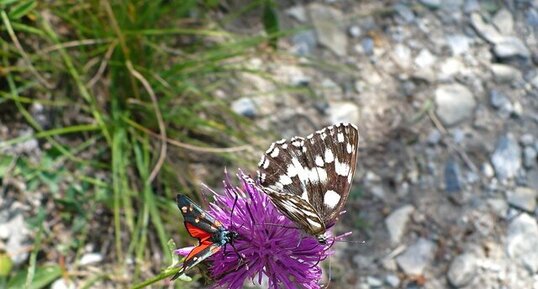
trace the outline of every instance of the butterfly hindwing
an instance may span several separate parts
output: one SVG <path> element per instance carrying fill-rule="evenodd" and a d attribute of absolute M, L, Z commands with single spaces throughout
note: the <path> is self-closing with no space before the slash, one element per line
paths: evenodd
<path fill-rule="evenodd" d="M 318 231 L 317 225 L 312 218 L 308 220 L 308 213 L 314 211 L 323 223 L 323 231 L 334 224 L 347 199 L 355 170 L 359 137 L 358 130 L 354 125 L 345 123 L 327 127 L 310 135 L 305 138 L 295 137 L 288 140 L 284 139 L 273 143 L 260 160 L 258 172 L 258 179 L 261 185 L 271 190 L 268 194 L 280 210 L 309 233 Z"/>
<path fill-rule="evenodd" d="M 226 230 L 221 223 L 205 211 L 185 195 L 177 194 L 177 204 L 184 218 L 184 224 L 189 234 L 193 237 L 198 239 L 199 243 L 184 259 L 181 270 L 176 273 L 171 279 L 174 280 L 186 271 L 192 268 L 201 262 L 219 251 L 226 243 L 231 241 L 230 237 L 232 233 Z M 227 237 L 222 238 L 223 234 Z"/>

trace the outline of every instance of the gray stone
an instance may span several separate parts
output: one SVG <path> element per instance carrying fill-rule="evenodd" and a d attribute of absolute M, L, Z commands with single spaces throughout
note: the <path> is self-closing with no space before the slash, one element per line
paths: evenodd
<path fill-rule="evenodd" d="M 436 113 L 446 126 L 451 126 L 471 117 L 476 106 L 476 102 L 471 92 L 465 86 L 458 84 L 446 84 L 438 87 L 435 92 Z"/>
<path fill-rule="evenodd" d="M 480 14 L 476 12 L 471 14 L 471 24 L 478 34 L 481 37 L 485 40 L 491 43 L 497 43 L 501 42 L 504 38 L 504 36 L 496 30 L 494 26 L 489 24 L 485 23 Z"/>
<path fill-rule="evenodd" d="M 522 145 L 527 146 L 531 146 L 533 145 L 535 140 L 533 135 L 529 133 L 525 133 L 520 137 L 520 141 Z"/>
<path fill-rule="evenodd" d="M 535 167 L 536 165 L 537 156 L 538 154 L 535 148 L 531 146 L 525 146 L 523 152 L 523 164 L 525 168 L 529 169 Z"/>
<path fill-rule="evenodd" d="M 250 117 L 252 118 L 257 116 L 258 114 L 258 110 L 255 102 L 252 98 L 244 97 L 243 97 L 232 102 L 231 107 L 234 112 L 238 114 L 246 117 Z"/>
<path fill-rule="evenodd" d="M 504 199 L 500 198 L 495 198 L 497 199 L 488 199 L 487 202 L 493 213 L 497 216 L 503 219 L 507 217 L 508 210 L 509 208 L 508 204 Z"/>
<path fill-rule="evenodd" d="M 413 22 L 415 18 L 414 12 L 406 5 L 401 3 L 397 3 L 399 4 L 394 5 L 394 9 L 399 16 L 407 23 Z"/>
<path fill-rule="evenodd" d="M 507 134 L 500 137 L 498 141 L 494 152 L 491 158 L 491 161 L 495 170 L 497 178 L 502 181 L 503 180 L 514 178 L 517 175 L 518 171 L 521 167 L 521 150 L 519 144 L 511 134 Z"/>
<path fill-rule="evenodd" d="M 493 73 L 494 78 L 497 83 L 511 83 L 518 80 L 522 79 L 522 75 L 520 71 L 517 69 L 511 66 L 503 64 L 492 64 L 490 67 Z"/>
<path fill-rule="evenodd" d="M 513 37 L 504 37 L 502 40 L 497 42 L 494 47 L 493 51 L 495 55 L 501 59 L 507 59 L 517 57 L 525 58 L 525 59 L 530 57 L 530 52 L 523 42 L 519 38 Z"/>
<path fill-rule="evenodd" d="M 508 35 L 506 34 L 511 34 L 513 31 L 514 23 L 512 15 L 508 10 L 503 8 L 498 11 L 495 15 L 492 20 L 493 25 L 503 34 Z"/>
<path fill-rule="evenodd" d="M 538 11 L 535 9 L 529 9 L 527 12 L 526 16 L 526 20 L 529 25 L 535 27 L 533 28 L 537 28 L 538 26 Z"/>
<path fill-rule="evenodd" d="M 397 288 L 399 286 L 400 282 L 400 280 L 397 275 L 391 274 L 390 274 L 385 277 L 385 282 L 391 286 L 393 288 Z"/>
<path fill-rule="evenodd" d="M 442 136 L 440 132 L 437 130 L 432 130 L 428 135 L 427 139 L 427 143 L 430 145 L 437 145 L 440 141 Z"/>
<path fill-rule="evenodd" d="M 362 32 L 362 31 L 360 27 L 356 25 L 353 25 L 349 27 L 348 31 L 349 35 L 353 38 L 357 38 L 361 36 Z"/>
<path fill-rule="evenodd" d="M 6 253 L 10 256 L 15 266 L 19 266 L 25 262 L 29 255 L 28 249 L 26 251 L 27 243 L 30 238 L 30 232 L 26 225 L 22 213 L 15 213 L 13 216 L 3 222 L 0 223 L 0 235 L 1 239 L 7 239 L 7 241 L 4 241 Z"/>
<path fill-rule="evenodd" d="M 370 288 L 378 288 L 382 286 L 383 284 L 382 280 L 379 279 L 375 277 L 371 276 L 367 276 L 367 282 Z"/>
<path fill-rule="evenodd" d="M 58 279 L 52 283 L 50 288 L 53 289 L 76 289 L 76 287 L 75 283 L 71 281 L 64 278 L 59 278 L 61 279 Z"/>
<path fill-rule="evenodd" d="M 361 40 L 361 44 L 362 52 L 367 55 L 372 55 L 374 51 L 375 44 L 373 39 L 369 37 L 366 37 Z"/>
<path fill-rule="evenodd" d="M 317 39 L 314 30 L 307 30 L 305 31 L 301 31 L 293 35 L 292 38 L 293 47 L 291 49 L 294 54 L 301 56 L 307 56 L 311 54 L 314 50 L 317 44 Z"/>
<path fill-rule="evenodd" d="M 397 257 L 396 260 L 401 269 L 408 275 L 415 276 L 421 275 L 423 273 L 424 269 L 433 259 L 436 248 L 436 244 L 427 239 L 419 238 L 417 242 L 407 248 L 405 252 Z"/>
<path fill-rule="evenodd" d="M 450 35 L 446 37 L 447 45 L 451 48 L 453 55 L 460 55 L 465 53 L 468 52 L 471 42 L 472 44 L 472 39 L 464 35 L 460 34 L 456 34 L 454 35 Z"/>
<path fill-rule="evenodd" d="M 465 67 L 461 60 L 457 58 L 452 57 L 444 60 L 441 65 L 440 68 L 438 75 L 438 79 L 442 81 L 447 81 L 455 77 L 458 73 L 462 73 L 464 71 Z"/>
<path fill-rule="evenodd" d="M 452 159 L 450 159 L 446 162 L 444 170 L 445 187 L 445 191 L 449 193 L 451 193 L 460 192 L 462 188 L 461 178 L 461 174 L 459 166 L 457 162 Z"/>
<path fill-rule="evenodd" d="M 392 244 L 398 244 L 405 233 L 405 229 L 408 222 L 412 213 L 414 212 L 415 208 L 411 205 L 405 205 L 392 212 L 385 220 L 385 224 L 389 233 Z"/>
<path fill-rule="evenodd" d="M 535 218 L 532 217 L 524 213 L 517 217 L 509 224 L 507 232 L 506 248 L 508 255 L 519 263 L 524 265 L 532 274 L 538 272 L 538 250 L 535 249 L 538 248 L 538 225 Z"/>
<path fill-rule="evenodd" d="M 492 90 L 490 93 L 490 102 L 493 107 L 499 110 L 500 115 L 505 118 L 509 117 L 514 111 L 514 107 L 512 103 L 505 94 L 500 91 L 496 90 Z"/>
<path fill-rule="evenodd" d="M 464 4 L 463 9 L 464 12 L 469 14 L 470 13 L 475 12 L 480 10 L 480 5 L 478 1 L 479 0 L 466 0 Z"/>
<path fill-rule="evenodd" d="M 286 14 L 292 17 L 298 21 L 303 23 L 307 21 L 307 17 L 306 10 L 303 5 L 295 5 L 297 6 L 290 7 L 290 8 L 286 10 Z"/>
<path fill-rule="evenodd" d="M 426 49 L 422 49 L 417 56 L 414 61 L 416 65 L 420 68 L 426 68 L 431 66 L 436 62 L 436 58 L 430 51 Z"/>
<path fill-rule="evenodd" d="M 308 10 L 314 27 L 315 27 L 319 43 L 328 48 L 338 56 L 345 56 L 347 52 L 347 38 L 344 30 L 339 25 L 343 18 L 342 12 L 340 10 L 327 6 L 316 3 L 313 3 L 308 6 Z"/>
<path fill-rule="evenodd" d="M 506 192 L 507 196 L 507 200 L 509 204 L 517 208 L 524 210 L 528 212 L 534 212 L 536 205 L 537 192 L 533 189 L 524 187 L 518 187 L 513 190 L 509 190 Z"/>
<path fill-rule="evenodd" d="M 101 262 L 103 259 L 103 258 L 102 254 L 98 253 L 85 253 L 81 258 L 79 262 L 79 265 L 83 266 L 97 263 Z"/>
<path fill-rule="evenodd" d="M 394 59 L 398 64 L 400 66 L 403 68 L 407 68 L 411 66 L 412 62 L 411 55 L 411 49 L 410 49 L 405 45 L 401 43 L 399 43 L 395 45 L 393 53 Z"/>
<path fill-rule="evenodd" d="M 447 275 L 449 281 L 453 286 L 458 287 L 463 287 L 470 283 L 475 276 L 477 272 L 476 258 L 471 254 L 467 253 L 458 256 L 453 259 L 450 265 Z"/>
<path fill-rule="evenodd" d="M 436 9 L 440 7 L 441 5 L 441 0 L 419 0 L 420 3 L 429 8 Z"/>
<path fill-rule="evenodd" d="M 489 162 L 486 162 L 482 164 L 481 170 L 484 175 L 485 176 L 489 178 L 495 177 L 494 176 L 495 172 L 492 166 Z"/>
<path fill-rule="evenodd" d="M 348 123 L 359 124 L 360 114 L 359 107 L 355 103 L 351 102 L 330 102 L 328 112 L 331 123 L 350 122 Z"/>

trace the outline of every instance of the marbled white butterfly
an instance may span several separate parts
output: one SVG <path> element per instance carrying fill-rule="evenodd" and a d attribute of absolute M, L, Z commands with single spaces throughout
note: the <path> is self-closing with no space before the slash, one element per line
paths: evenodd
<path fill-rule="evenodd" d="M 288 140 L 283 139 L 272 144 L 262 157 L 258 165 L 258 179 L 264 190 L 278 209 L 307 233 L 315 236 L 320 243 L 326 243 L 327 239 L 325 235 L 326 229 L 334 225 L 348 197 L 354 175 L 358 153 L 359 135 L 357 127 L 348 123 L 342 123 L 324 128 L 304 138 L 300 137 L 294 137 Z"/>

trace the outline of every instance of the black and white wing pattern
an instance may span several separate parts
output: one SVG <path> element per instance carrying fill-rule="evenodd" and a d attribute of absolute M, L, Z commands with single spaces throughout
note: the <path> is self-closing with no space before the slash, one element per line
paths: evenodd
<path fill-rule="evenodd" d="M 325 229 L 334 225 L 348 197 L 354 174 L 358 155 L 359 135 L 357 127 L 348 123 L 341 123 L 324 128 L 306 137 L 294 137 L 288 140 L 283 139 L 272 144 L 262 157 L 258 165 L 258 180 L 275 205 L 288 217 L 308 233 L 318 237 L 320 242 Z"/>

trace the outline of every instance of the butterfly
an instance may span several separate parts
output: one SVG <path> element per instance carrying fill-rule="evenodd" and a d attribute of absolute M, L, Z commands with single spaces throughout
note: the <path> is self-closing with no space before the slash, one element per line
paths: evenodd
<path fill-rule="evenodd" d="M 181 270 L 176 273 L 171 279 L 174 280 L 186 271 L 197 265 L 204 260 L 216 253 L 227 244 L 231 244 L 238 236 L 237 233 L 226 229 L 221 222 L 217 220 L 195 203 L 191 199 L 184 195 L 178 194 L 176 198 L 177 200 L 177 205 L 183 216 L 186 229 L 191 236 L 198 239 L 199 243 L 185 258 Z"/>
<path fill-rule="evenodd" d="M 290 139 L 283 139 L 272 144 L 262 157 L 258 165 L 258 181 L 275 206 L 299 227 L 307 233 L 316 237 L 319 243 L 327 244 L 326 230 L 334 225 L 348 198 L 355 170 L 358 153 L 359 135 L 357 127 L 347 122 L 326 127 L 306 137 L 294 137 Z"/>

